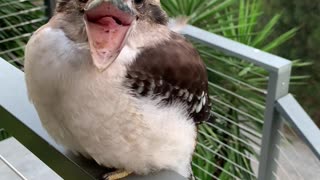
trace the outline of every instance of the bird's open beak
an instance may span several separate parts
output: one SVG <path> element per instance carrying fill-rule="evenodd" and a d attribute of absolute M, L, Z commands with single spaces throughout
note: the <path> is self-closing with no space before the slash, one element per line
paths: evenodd
<path fill-rule="evenodd" d="M 84 19 L 91 53 L 94 65 L 101 71 L 102 71 L 109 67 L 119 55 L 125 43 L 127 38 L 135 19 L 134 13 L 127 4 L 127 0 L 89 0 L 85 8 L 85 12 Z"/>

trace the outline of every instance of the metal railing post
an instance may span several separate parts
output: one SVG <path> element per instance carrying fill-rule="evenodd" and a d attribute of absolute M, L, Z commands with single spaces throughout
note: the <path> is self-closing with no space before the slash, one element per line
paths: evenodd
<path fill-rule="evenodd" d="M 260 156 L 260 162 L 258 174 L 258 180 L 270 180 L 275 179 L 275 174 L 277 167 L 274 160 L 278 157 L 279 150 L 277 146 L 279 142 L 280 137 L 279 130 L 281 129 L 283 122 L 280 114 L 276 111 L 275 106 L 277 100 L 282 97 L 288 94 L 289 85 L 291 70 L 291 63 L 283 66 L 277 71 L 271 71 L 269 75 L 268 91 L 266 103 L 265 117 L 264 122 L 263 131 L 262 144 Z"/>

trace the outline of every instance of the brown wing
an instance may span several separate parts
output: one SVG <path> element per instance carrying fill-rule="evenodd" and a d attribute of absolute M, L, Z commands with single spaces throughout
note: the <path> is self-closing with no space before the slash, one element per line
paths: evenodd
<path fill-rule="evenodd" d="M 163 103 L 170 103 L 174 101 L 181 101 L 187 105 L 189 114 L 194 120 L 194 122 L 198 123 L 205 121 L 209 118 L 210 111 L 208 91 L 208 80 L 205 66 L 198 53 L 189 42 L 179 35 L 172 32 L 171 39 L 156 46 L 143 49 L 141 53 L 136 60 L 128 69 L 127 79 L 126 84 L 131 88 L 133 93 L 137 96 L 147 96 L 151 98 L 162 98 Z"/>

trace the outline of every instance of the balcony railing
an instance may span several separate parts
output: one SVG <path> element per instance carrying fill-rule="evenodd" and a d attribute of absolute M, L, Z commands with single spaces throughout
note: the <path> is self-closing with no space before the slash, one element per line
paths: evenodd
<path fill-rule="evenodd" d="M 227 144 L 219 141 L 204 132 L 200 131 L 206 138 L 215 141 L 219 144 L 253 161 L 256 161 L 257 169 L 254 173 L 248 172 L 255 178 L 259 180 L 276 179 L 277 160 L 279 153 L 279 140 L 283 137 L 282 133 L 282 127 L 284 123 L 288 124 L 308 146 L 318 160 L 320 159 L 320 131 L 310 118 L 295 99 L 289 92 L 289 85 L 291 69 L 291 62 L 282 58 L 236 42 L 192 26 L 187 26 L 180 32 L 193 41 L 207 46 L 229 56 L 252 64 L 265 70 L 268 75 L 268 83 L 266 89 L 258 89 L 260 96 L 264 96 L 264 100 L 263 104 L 256 104 L 243 95 L 237 94 L 214 82 L 210 81 L 211 88 L 221 91 L 226 94 L 230 95 L 247 102 L 253 106 L 260 106 L 264 114 L 263 118 L 253 116 L 243 111 L 242 107 L 237 107 L 232 104 L 227 104 L 218 98 L 212 97 L 214 103 L 220 106 L 225 106 L 238 112 L 243 119 L 250 118 L 262 124 L 262 128 L 261 132 L 256 132 L 259 130 L 251 130 L 251 127 L 233 121 L 228 117 L 215 111 L 213 112 L 220 120 L 232 123 L 244 130 L 249 131 L 256 136 L 254 142 L 259 142 L 256 151 L 258 155 L 257 160 L 245 154 L 238 152 Z M 62 177 L 65 179 L 96 179 L 105 170 L 92 163 L 73 155 L 57 144 L 51 139 L 41 125 L 39 118 L 32 104 L 28 101 L 23 72 L 7 62 L 8 61 L 12 63 L 22 62 L 23 57 L 19 57 L 12 60 L 6 58 L 6 60 L 0 58 L 0 130 L 3 128 L 19 141 Z M 127 179 L 164 179 L 168 180 L 173 179 L 177 180 L 183 178 L 172 172 L 163 172 L 151 176 L 141 177 L 130 177 Z M 218 70 L 208 68 L 209 74 L 214 74 L 223 78 L 250 86 L 250 85 L 235 79 Z M 12 52 L 19 51 L 25 47 L 20 47 L 0 52 L 0 56 L 11 57 Z M 0 39 L 0 43 L 5 43 L 10 41 L 14 38 L 23 38 L 25 39 L 32 34 L 23 33 L 8 39 Z M 218 153 L 216 155 L 229 162 L 231 165 L 241 169 L 240 165 Z M 208 161 L 204 161 L 211 164 L 233 177 L 234 175 L 213 162 Z M 213 130 L 220 131 L 225 131 L 214 124 L 208 124 Z M 52 15 L 52 9 L 48 8 L 43 14 Z M 194 163 L 195 167 L 206 173 L 199 164 Z M 198 144 L 212 153 L 216 153 L 205 147 L 205 144 Z M 49 7 L 53 1 L 49 0 L 44 4 Z M 214 175 L 210 174 L 211 179 L 218 179 Z M 204 158 L 200 153 L 195 155 Z M 235 136 L 235 135 L 225 132 L 230 136 Z M 241 140 L 237 137 L 233 138 Z"/>

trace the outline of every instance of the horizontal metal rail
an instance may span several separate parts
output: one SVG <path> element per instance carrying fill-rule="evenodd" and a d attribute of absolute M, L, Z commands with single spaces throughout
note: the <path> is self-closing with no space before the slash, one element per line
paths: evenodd
<path fill-rule="evenodd" d="M 224 37 L 220 36 L 190 25 L 188 25 L 180 31 L 183 34 L 192 39 L 205 44 L 213 48 L 221 51 L 229 55 L 245 60 L 263 68 L 270 72 L 278 72 L 281 68 L 292 64 L 290 61 L 275 55 L 261 51 L 261 50 L 239 43 Z"/>
<path fill-rule="evenodd" d="M 296 132 L 298 133 L 299 137 L 303 138 L 304 142 L 306 142 L 309 147 L 317 157 L 320 161 L 320 133 L 319 129 L 315 124 L 310 117 L 303 109 L 291 94 L 289 94 L 284 97 L 278 100 L 276 106 L 277 109 L 280 113 L 283 118 L 288 121 L 295 131 Z"/>

